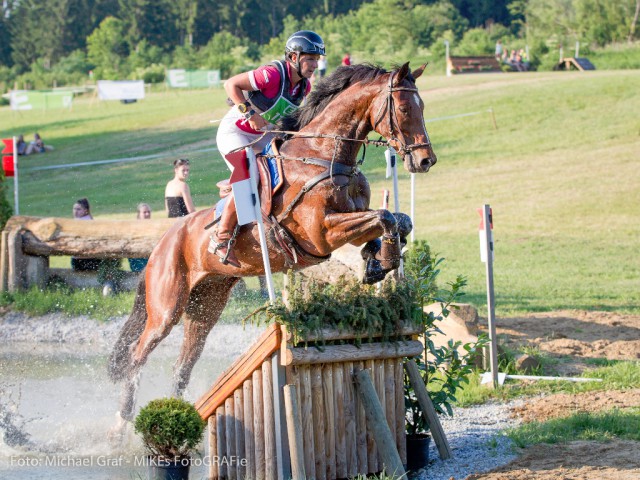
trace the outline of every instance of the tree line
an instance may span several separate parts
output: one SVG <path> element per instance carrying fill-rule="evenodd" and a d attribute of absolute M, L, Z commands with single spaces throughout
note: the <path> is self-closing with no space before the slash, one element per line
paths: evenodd
<path fill-rule="evenodd" d="M 90 70 L 97 79 L 141 78 L 153 82 L 163 78 L 165 68 L 218 68 L 225 77 L 281 55 L 286 37 L 297 29 L 313 29 L 322 35 L 327 45 L 329 64 L 337 64 L 344 53 L 349 52 L 358 60 L 382 63 L 409 58 L 442 57 L 444 39 L 449 41 L 455 54 L 492 54 L 497 38 L 509 45 L 531 46 L 544 64 L 544 56 L 562 44 L 571 45 L 576 41 L 591 47 L 636 41 L 640 0 L 315 0 L 284 0 L 232 2 L 219 0 L 3 0 L 0 21 L 0 86 L 5 91 L 17 81 L 37 88 L 85 81 Z"/>

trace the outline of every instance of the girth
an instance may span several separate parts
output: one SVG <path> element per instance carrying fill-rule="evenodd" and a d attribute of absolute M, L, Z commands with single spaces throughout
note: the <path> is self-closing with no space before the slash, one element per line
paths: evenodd
<path fill-rule="evenodd" d="M 321 159 L 306 157 L 302 158 L 288 157 L 282 157 L 287 160 L 296 160 L 306 164 L 321 166 L 327 169 L 308 180 L 290 203 L 276 219 L 279 222 L 286 218 L 293 208 L 305 193 L 312 189 L 316 185 L 320 182 L 328 178 L 338 175 L 352 177 L 358 174 L 359 170 L 357 165 L 349 166 Z"/>

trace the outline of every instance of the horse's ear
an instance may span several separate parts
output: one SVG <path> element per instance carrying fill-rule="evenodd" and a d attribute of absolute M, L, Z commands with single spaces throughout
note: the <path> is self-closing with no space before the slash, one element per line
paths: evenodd
<path fill-rule="evenodd" d="M 398 85 L 399 84 L 406 78 L 409 73 L 409 62 L 404 63 L 397 72 L 397 74 L 394 79 L 394 85 Z"/>
<path fill-rule="evenodd" d="M 412 76 L 416 79 L 420 77 L 425 69 L 427 67 L 428 63 L 423 64 L 423 65 L 412 72 Z"/>

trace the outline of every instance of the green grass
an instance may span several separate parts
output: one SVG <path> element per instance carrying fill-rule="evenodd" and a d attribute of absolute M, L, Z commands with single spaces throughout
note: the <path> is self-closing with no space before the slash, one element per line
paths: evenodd
<path fill-rule="evenodd" d="M 640 441 L 640 407 L 624 411 L 616 410 L 594 413 L 577 413 L 568 417 L 552 419 L 544 422 L 536 422 L 528 423 L 506 431 L 506 433 L 514 442 L 519 447 L 542 443 L 554 444 L 578 440 L 591 440 L 604 441 L 616 438 Z"/>
<path fill-rule="evenodd" d="M 640 259 L 637 248 L 640 195 L 637 154 L 640 149 L 640 71 L 598 71 L 585 73 L 571 72 L 465 75 L 451 77 L 429 76 L 419 81 L 427 119 L 494 108 L 499 129 L 494 131 L 489 114 L 427 123 L 439 161 L 428 175 L 417 175 L 416 238 L 429 240 L 433 251 L 448 259 L 440 281 L 450 281 L 460 274 L 468 276 L 467 300 L 482 310 L 486 304 L 485 266 L 479 260 L 477 208 L 489 202 L 494 212 L 496 310 L 499 315 L 562 309 L 608 310 L 640 314 Z M 156 215 L 162 215 L 164 186 L 173 173 L 169 163 L 179 155 L 193 159 L 191 187 L 197 207 L 212 205 L 217 195 L 215 182 L 228 174 L 217 151 L 201 152 L 215 146 L 215 128 L 208 120 L 221 117 L 226 109 L 222 90 L 155 93 L 133 105 L 78 99 L 72 112 L 60 111 L 11 113 L 6 107 L 0 108 L 0 132 L 3 136 L 38 131 L 57 149 L 54 153 L 21 159 L 21 214 L 69 216 L 74 199 L 87 195 L 97 217 L 133 218 L 138 201 L 150 202 Z M 372 184 L 372 207 L 378 207 L 382 188 L 391 186 L 384 178 L 383 150 L 370 148 L 363 168 Z M 128 163 L 88 166 L 62 170 L 28 171 L 32 167 L 109 159 L 162 153 L 161 157 Z M 409 175 L 401 171 L 400 209 L 409 211 Z"/>
<path fill-rule="evenodd" d="M 609 390 L 622 390 L 640 387 L 640 361 L 618 361 L 586 372 L 583 376 L 587 378 L 597 378 L 603 380 L 599 382 L 572 382 L 559 380 L 555 381 L 539 381 L 527 383 L 517 380 L 507 380 L 503 386 L 495 390 L 489 388 L 485 385 L 480 385 L 480 373 L 476 372 L 469 379 L 469 384 L 465 384 L 462 390 L 456 392 L 456 405 L 462 407 L 485 403 L 490 400 L 508 401 L 515 398 L 546 394 L 562 393 L 573 394 Z"/>
<path fill-rule="evenodd" d="M 74 290 L 70 289 L 50 289 L 40 290 L 35 287 L 27 291 L 21 291 L 13 293 L 0 292 L 0 307 L 10 306 L 13 310 L 23 312 L 33 316 L 43 315 L 47 313 L 63 313 L 69 316 L 85 315 L 91 318 L 104 321 L 110 318 L 129 314 L 133 304 L 134 292 L 125 292 L 104 298 L 100 289 L 91 288 Z M 248 315 L 258 308 L 264 305 L 266 300 L 261 296 L 258 290 L 249 289 L 243 294 L 234 294 L 227 305 L 219 320 L 220 324 L 238 324 Z"/>

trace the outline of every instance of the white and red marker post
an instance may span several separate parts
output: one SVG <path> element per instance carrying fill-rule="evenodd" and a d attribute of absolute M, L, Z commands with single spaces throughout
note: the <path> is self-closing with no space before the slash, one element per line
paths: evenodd
<path fill-rule="evenodd" d="M 493 234 L 493 222 L 492 211 L 489 205 L 487 203 L 477 210 L 481 217 L 481 221 L 479 227 L 479 232 L 481 261 L 486 264 L 487 290 L 488 325 L 489 329 L 490 349 L 490 364 L 492 383 L 493 389 L 499 386 L 498 370 L 498 357 L 495 318 L 495 304 L 493 274 L 494 247 Z"/>
<path fill-rule="evenodd" d="M 14 177 L 14 210 L 15 215 L 19 215 L 19 205 L 18 182 L 18 162 L 17 139 L 15 136 L 8 139 L 2 139 L 4 146 L 2 153 L 2 166 L 5 177 Z"/>
<path fill-rule="evenodd" d="M 267 286 L 270 302 L 275 304 L 275 295 L 267 242 L 261 210 L 258 188 L 257 189 L 258 173 L 255 154 L 251 147 L 247 147 L 245 150 L 226 155 L 226 158 L 234 167 L 229 181 L 232 187 L 238 221 L 238 225 L 244 225 L 255 221 L 258 227 L 259 238 L 260 242 Z"/>

